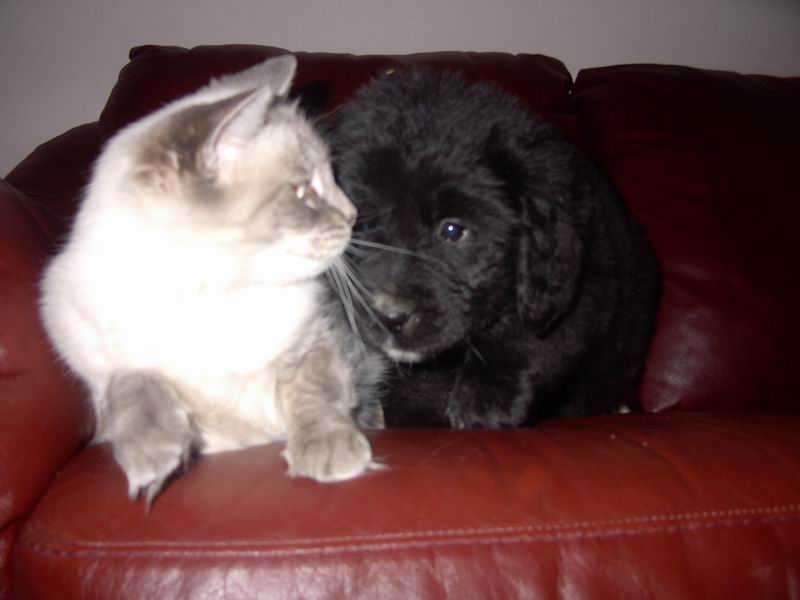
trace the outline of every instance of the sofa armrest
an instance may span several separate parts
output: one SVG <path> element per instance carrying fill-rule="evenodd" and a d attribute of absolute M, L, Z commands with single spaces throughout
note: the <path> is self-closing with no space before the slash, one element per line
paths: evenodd
<path fill-rule="evenodd" d="M 0 179 L 0 441 L 0 575 L 0 597 L 10 575 L 9 555 L 17 530 L 17 523 L 33 509 L 44 489 L 56 472 L 87 440 L 92 428 L 92 417 L 82 389 L 55 359 L 40 323 L 37 310 L 38 278 L 51 248 L 43 223 L 29 199 L 6 181 Z"/>
<path fill-rule="evenodd" d="M 88 182 L 93 164 L 104 142 L 99 122 L 95 121 L 75 127 L 40 145 L 4 177 L 6 181 L 24 194 L 42 215 L 37 218 L 45 226 L 47 234 L 53 239 L 59 239 L 68 228 L 80 203 L 79 198 Z"/>

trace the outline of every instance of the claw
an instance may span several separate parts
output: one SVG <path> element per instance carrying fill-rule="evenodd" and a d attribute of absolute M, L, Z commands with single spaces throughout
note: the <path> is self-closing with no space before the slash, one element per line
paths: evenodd
<path fill-rule="evenodd" d="M 145 510 L 148 514 L 152 507 L 153 502 L 155 498 L 163 486 L 165 480 L 161 479 L 152 483 L 146 487 L 145 502 Z"/>

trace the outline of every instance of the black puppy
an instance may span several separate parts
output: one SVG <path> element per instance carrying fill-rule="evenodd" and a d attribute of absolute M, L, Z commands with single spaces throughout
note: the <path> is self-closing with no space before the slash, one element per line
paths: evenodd
<path fill-rule="evenodd" d="M 526 109 L 520 101 L 485 83 L 468 83 L 455 74 L 428 70 L 408 70 L 373 80 L 333 116 L 328 126 L 337 179 L 359 210 L 355 246 L 363 250 L 354 265 L 368 301 L 359 321 L 364 337 L 398 363 L 384 403 L 387 426 L 497 427 L 529 424 L 546 416 L 598 414 L 637 408 L 636 392 L 657 309 L 659 273 L 656 259 L 640 228 L 603 175 L 550 124 Z"/>

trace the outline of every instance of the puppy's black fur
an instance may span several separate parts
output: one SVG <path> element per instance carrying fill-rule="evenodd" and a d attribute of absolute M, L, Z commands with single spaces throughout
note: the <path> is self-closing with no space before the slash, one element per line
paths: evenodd
<path fill-rule="evenodd" d="M 331 118 L 327 126 L 338 182 L 360 210 L 354 237 L 401 249 L 397 251 L 372 248 L 355 262 L 356 273 L 369 291 L 369 309 L 361 312 L 360 325 L 365 338 L 398 362 L 383 405 L 388 426 L 502 427 L 530 424 L 546 416 L 610 413 L 623 407 L 637 408 L 636 393 L 656 311 L 659 286 L 658 264 L 644 235 L 603 175 L 548 122 L 527 110 L 520 101 L 485 83 L 467 83 L 456 74 L 429 70 L 408 70 L 373 80 Z"/>

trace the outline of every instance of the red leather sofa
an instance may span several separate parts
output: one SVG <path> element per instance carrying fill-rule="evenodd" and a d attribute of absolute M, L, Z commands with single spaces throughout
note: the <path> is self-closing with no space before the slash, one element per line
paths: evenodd
<path fill-rule="evenodd" d="M 296 89 L 303 91 L 310 110 L 330 111 L 377 73 L 423 63 L 462 70 L 467 76 L 492 80 L 550 118 L 600 163 L 648 231 L 663 265 L 664 287 L 658 323 L 641 389 L 644 414 L 547 421 L 529 430 L 469 431 L 387 430 L 369 433 L 376 453 L 390 468 L 350 482 L 328 485 L 287 477 L 279 443 L 203 458 L 159 496 L 150 512 L 127 498 L 125 481 L 106 446 L 86 446 L 94 424 L 81 388 L 54 359 L 38 321 L 36 284 L 43 264 L 67 231 L 98 148 L 121 126 L 222 73 L 240 69 L 282 50 L 256 46 L 179 48 L 150 46 L 134 48 L 98 121 L 74 128 L 39 147 L 0 182 L 0 595 L 4 598 L 107 599 L 240 598 L 800 598 L 800 397 L 795 377 L 800 376 L 800 79 L 751 76 L 674 66 L 632 65 L 587 69 L 572 77 L 559 60 L 537 54 L 441 53 L 393 56 L 300 53 Z"/>

